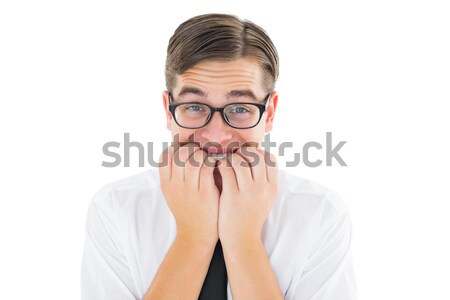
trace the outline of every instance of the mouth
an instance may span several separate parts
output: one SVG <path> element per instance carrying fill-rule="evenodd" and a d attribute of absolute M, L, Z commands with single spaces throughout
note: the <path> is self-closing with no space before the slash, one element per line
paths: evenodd
<path fill-rule="evenodd" d="M 205 148 L 201 148 L 208 154 L 208 156 L 218 160 L 222 159 L 226 157 L 230 154 L 233 153 L 239 149 L 237 148 L 225 148 L 207 147 L 203 147 Z"/>
<path fill-rule="evenodd" d="M 208 156 L 211 157 L 216 160 L 220 160 L 228 156 L 230 154 L 228 153 L 218 154 L 212 153 L 208 153 Z"/>

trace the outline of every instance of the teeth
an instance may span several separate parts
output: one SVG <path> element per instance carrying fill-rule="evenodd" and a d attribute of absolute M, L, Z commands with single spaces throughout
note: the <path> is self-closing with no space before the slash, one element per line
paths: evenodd
<path fill-rule="evenodd" d="M 208 153 L 208 157 L 209 156 L 217 160 L 219 160 L 224 158 L 229 154 L 225 153 L 221 154 L 212 153 Z"/>

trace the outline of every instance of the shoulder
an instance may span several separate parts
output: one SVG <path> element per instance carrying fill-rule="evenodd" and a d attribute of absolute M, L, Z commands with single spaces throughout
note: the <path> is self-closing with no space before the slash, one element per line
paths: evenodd
<path fill-rule="evenodd" d="M 347 213 L 348 207 L 346 203 L 336 191 L 314 181 L 300 177 L 291 173 L 286 170 L 280 169 L 279 174 L 279 198 L 282 205 L 286 205 L 295 209 L 297 207 L 304 212 L 309 210 L 312 213 L 321 210 L 324 214 L 326 209 L 329 214 L 334 214 L 341 215 Z"/>
<path fill-rule="evenodd" d="M 295 175 L 283 169 L 279 169 L 278 193 L 277 200 L 270 214 L 263 230 L 263 237 L 268 251 L 274 251 L 278 247 L 282 253 L 277 263 L 284 268 L 282 272 L 290 272 L 287 268 L 289 264 L 292 272 L 296 271 L 307 261 L 315 247 L 320 246 L 321 242 L 336 238 L 336 232 L 349 233 L 349 217 L 347 205 L 339 195 L 331 188 L 313 181 Z M 288 263 L 287 258 L 296 258 Z"/>
<path fill-rule="evenodd" d="M 103 207 L 107 206 L 112 209 L 117 205 L 124 205 L 126 201 L 131 202 L 137 198 L 139 198 L 139 195 L 155 193 L 159 192 L 159 174 L 157 169 L 150 169 L 133 175 L 107 184 L 100 188 L 94 195 L 91 202 L 91 205 L 99 206 Z"/>

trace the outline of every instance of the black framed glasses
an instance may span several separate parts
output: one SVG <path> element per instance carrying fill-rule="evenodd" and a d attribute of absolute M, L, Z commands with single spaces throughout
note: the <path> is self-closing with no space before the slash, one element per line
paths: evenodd
<path fill-rule="evenodd" d="M 260 104 L 248 102 L 242 102 L 230 103 L 221 107 L 213 107 L 207 104 L 199 102 L 193 102 L 171 103 L 172 97 L 171 93 L 169 93 L 169 109 L 176 123 L 181 127 L 188 129 L 197 129 L 206 126 L 210 121 L 214 112 L 220 112 L 223 119 L 230 127 L 238 129 L 249 129 L 254 127 L 259 124 L 263 114 L 266 111 L 271 93 L 266 96 L 264 104 Z"/>

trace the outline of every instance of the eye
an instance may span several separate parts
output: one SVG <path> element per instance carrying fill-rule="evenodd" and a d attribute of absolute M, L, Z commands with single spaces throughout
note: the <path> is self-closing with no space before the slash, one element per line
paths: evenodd
<path fill-rule="evenodd" d="M 249 111 L 245 108 L 243 107 L 236 107 L 235 110 L 237 113 L 244 113 Z"/>
<path fill-rule="evenodd" d="M 194 111 L 204 111 L 204 108 L 202 106 L 198 105 L 189 105 L 185 107 L 185 110 Z"/>
<path fill-rule="evenodd" d="M 239 113 L 237 114 L 247 113 L 251 111 L 246 107 L 244 106 L 240 106 L 236 105 L 234 106 L 230 106 L 228 112 L 233 113 Z"/>

